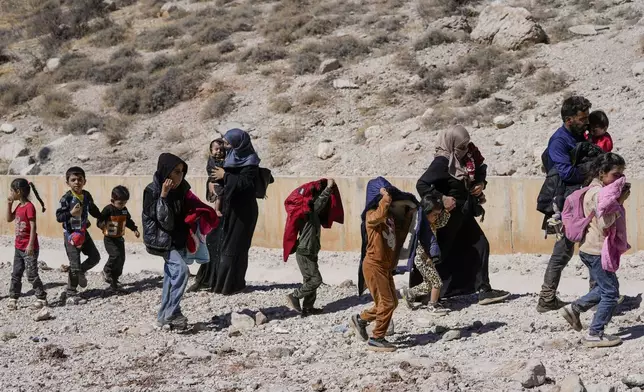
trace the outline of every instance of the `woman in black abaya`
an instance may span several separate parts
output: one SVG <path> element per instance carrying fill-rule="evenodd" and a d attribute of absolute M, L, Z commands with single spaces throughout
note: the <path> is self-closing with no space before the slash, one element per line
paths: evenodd
<path fill-rule="evenodd" d="M 215 292 L 226 295 L 234 294 L 243 291 L 246 286 L 245 277 L 248 265 L 248 255 L 257 221 L 258 215 L 258 206 L 256 198 L 255 182 L 259 174 L 259 166 L 260 160 L 253 147 L 248 133 L 239 129 L 231 129 L 224 135 L 225 147 L 227 151 L 224 168 L 215 168 L 212 175 L 214 179 L 224 184 L 224 192 L 222 234 L 219 262 L 216 271 Z"/>

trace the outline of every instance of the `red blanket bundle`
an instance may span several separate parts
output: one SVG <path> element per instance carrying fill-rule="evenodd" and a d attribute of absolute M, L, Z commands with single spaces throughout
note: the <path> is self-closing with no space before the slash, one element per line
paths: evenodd
<path fill-rule="evenodd" d="M 214 209 L 202 202 L 195 194 L 190 191 L 188 191 L 186 195 L 186 205 L 185 203 L 186 212 L 185 223 L 189 225 L 190 234 L 188 238 L 187 247 L 188 252 L 195 253 L 198 245 L 198 241 L 196 233 L 198 226 L 202 235 L 205 236 L 209 234 L 212 230 L 216 229 L 219 223 L 219 219 Z"/>

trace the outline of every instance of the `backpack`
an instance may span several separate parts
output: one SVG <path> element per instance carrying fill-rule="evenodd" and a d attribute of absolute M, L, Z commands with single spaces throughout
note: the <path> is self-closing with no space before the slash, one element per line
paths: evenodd
<path fill-rule="evenodd" d="M 261 199 L 266 198 L 267 190 L 268 186 L 274 182 L 274 177 L 273 177 L 270 169 L 259 167 L 259 174 L 255 180 L 255 186 L 256 198 Z"/>
<path fill-rule="evenodd" d="M 586 192 L 592 187 L 588 186 L 574 192 L 566 198 L 562 213 L 562 220 L 564 228 L 564 232 L 567 239 L 572 242 L 580 242 L 584 239 L 588 225 L 595 216 L 595 211 L 593 210 L 588 216 L 584 216 L 583 203 Z"/>

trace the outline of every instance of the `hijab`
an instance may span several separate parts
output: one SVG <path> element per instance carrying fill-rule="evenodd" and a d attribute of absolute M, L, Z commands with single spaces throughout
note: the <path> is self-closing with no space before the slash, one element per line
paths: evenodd
<path fill-rule="evenodd" d="M 467 181 L 469 177 L 467 169 L 461 161 L 468 154 L 468 146 L 470 142 L 470 136 L 467 130 L 462 125 L 456 125 L 439 133 L 436 148 L 435 157 L 444 157 L 449 160 L 448 169 L 449 174 L 456 179 L 460 180 Z"/>
<path fill-rule="evenodd" d="M 228 149 L 224 163 L 224 168 L 232 168 L 250 166 L 259 166 L 260 160 L 253 147 L 249 134 L 241 129 L 235 128 L 226 132 L 223 138 L 231 145 L 231 149 Z"/>

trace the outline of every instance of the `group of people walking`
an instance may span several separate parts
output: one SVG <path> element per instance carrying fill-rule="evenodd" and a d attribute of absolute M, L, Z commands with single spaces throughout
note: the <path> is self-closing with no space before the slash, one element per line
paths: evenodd
<path fill-rule="evenodd" d="M 358 273 L 359 295 L 367 288 L 375 304 L 348 321 L 371 350 L 393 351 L 396 347 L 384 338 L 401 295 L 407 307 L 418 310 L 417 302 L 428 296 L 426 310 L 437 317 L 449 313 L 441 299 L 476 293 L 480 306 L 505 301 L 511 294 L 492 288 L 489 275 L 490 244 L 476 219 L 484 217 L 487 164 L 464 126 L 454 126 L 439 133 L 434 159 L 416 183 L 420 199 L 379 177 L 368 182 L 361 229 L 363 243 Z M 599 306 L 584 342 L 589 346 L 619 345 L 619 338 L 602 333 L 620 298 L 616 274 L 620 255 L 627 250 L 624 203 L 631 191 L 623 175 L 625 161 L 612 150 L 607 117 L 602 111 L 590 113 L 590 102 L 576 95 L 564 101 L 561 112 L 563 124 L 552 136 L 543 155 L 544 170 L 548 173 L 538 200 L 538 209 L 545 214 L 543 229 L 557 237 L 537 306 L 538 313 L 558 309 L 575 330 L 581 331 L 580 313 Z M 186 179 L 188 164 L 173 154 L 160 154 L 156 172 L 144 192 L 142 222 L 144 243 L 148 252 L 165 260 L 162 298 L 156 324 L 184 330 L 189 323 L 181 310 L 181 300 L 189 281 L 188 264 L 195 259 L 203 263 L 189 291 L 206 290 L 229 296 L 245 290 L 249 251 L 258 217 L 258 188 L 267 186 L 261 175 L 260 160 L 246 131 L 231 128 L 222 138 L 212 140 L 207 168 L 207 205 L 194 195 Z M 84 186 L 87 179 L 81 167 L 70 168 L 65 177 L 70 190 L 63 197 L 55 216 L 63 224 L 65 247 L 70 262 L 66 304 L 82 304 L 76 286 L 87 287 L 86 272 L 98 264 L 100 256 L 87 230 L 92 215 L 105 235 L 105 245 L 110 257 L 102 275 L 113 290 L 118 290 L 125 257 L 123 235 L 125 227 L 140 235 L 126 208 L 129 192 L 122 186 L 113 189 L 111 203 L 100 212 Z M 323 280 L 318 267 L 321 231 L 345 220 L 339 188 L 333 179 L 322 179 L 298 186 L 285 201 L 287 216 L 284 237 L 284 261 L 294 252 L 304 283 L 285 298 L 286 305 L 306 318 L 325 311 L 315 307 L 316 293 Z M 35 207 L 29 201 L 31 189 L 41 202 L 33 184 L 21 178 L 11 183 L 7 220 L 16 220 L 16 251 L 8 308 L 16 310 L 24 269 L 37 294 L 34 309 L 46 306 L 46 294 L 38 275 Z M 591 285 L 589 294 L 568 305 L 555 295 L 562 271 L 573 255 L 575 243 L 580 242 L 580 257 L 590 271 Z M 409 272 L 409 286 L 399 291 L 395 288 L 393 274 Z M 370 336 L 367 332 L 368 323 L 376 323 Z M 81 263 L 81 253 L 88 258 Z M 400 259 L 408 261 L 399 267 Z"/>

